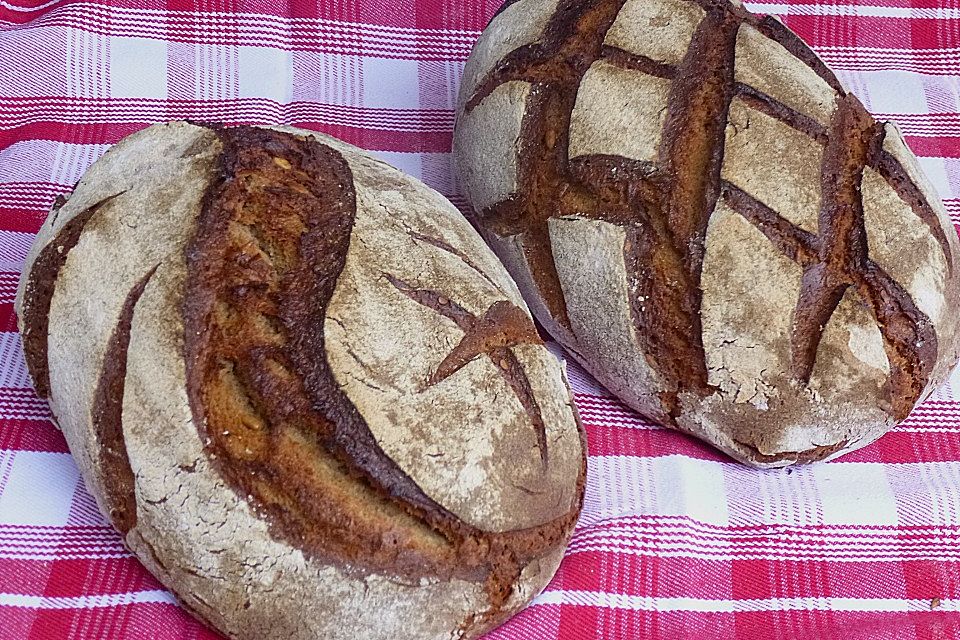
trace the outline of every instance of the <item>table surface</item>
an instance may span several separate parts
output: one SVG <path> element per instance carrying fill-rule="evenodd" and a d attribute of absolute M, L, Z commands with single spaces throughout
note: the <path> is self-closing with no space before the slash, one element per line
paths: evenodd
<path fill-rule="evenodd" d="M 88 165 L 121 137 L 156 121 L 178 118 L 212 121 L 293 124 L 329 133 L 369 150 L 463 204 L 449 155 L 454 101 L 464 60 L 498 0 L 319 0 L 313 4 L 256 0 L 122 0 L 62 1 L 0 0 L 0 640 L 117 638 L 171 640 L 218 637 L 192 620 L 128 552 L 97 511 L 43 402 L 36 397 L 26 374 L 12 305 L 24 254 L 55 196 L 69 190 Z M 585 509 L 558 575 L 532 605 L 490 638 L 960 638 L 960 376 L 877 443 L 833 462 L 785 471 L 763 472 L 742 467 L 687 436 L 655 427 L 626 409 L 571 363 L 571 377 L 589 441 L 589 473 Z M 747 3 L 754 11 L 778 15 L 805 39 L 879 118 L 897 120 L 956 223 L 960 218 L 960 2 L 956 0 L 853 0 L 846 2 Z"/>

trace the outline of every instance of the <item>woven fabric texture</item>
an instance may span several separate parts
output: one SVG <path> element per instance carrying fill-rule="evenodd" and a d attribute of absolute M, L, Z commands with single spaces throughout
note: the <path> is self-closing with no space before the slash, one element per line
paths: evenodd
<path fill-rule="evenodd" d="M 26 252 L 55 196 L 68 191 L 88 166 L 119 138 L 157 121 L 185 118 L 199 121 L 293 124 L 328 133 L 365 148 L 463 204 L 449 152 L 456 94 L 464 61 L 499 0 L 286 0 L 92 0 L 0 0 L 0 640 L 182 640 L 220 637 L 193 620 L 126 550 L 88 495 L 45 403 L 36 397 L 26 372 L 13 310 L 16 285 Z M 687 436 L 655 427 L 625 408 L 571 362 L 569 371 L 589 441 L 589 476 L 584 512 L 558 575 L 530 607 L 488 637 L 499 640 L 612 638 L 859 639 L 960 638 L 960 375 L 932 396 L 900 426 L 875 444 L 829 463 L 771 473 L 748 469 Z M 960 0 L 789 1 L 747 3 L 756 12 L 778 15 L 811 45 L 879 119 L 896 119 L 955 221 L 960 224 Z"/>

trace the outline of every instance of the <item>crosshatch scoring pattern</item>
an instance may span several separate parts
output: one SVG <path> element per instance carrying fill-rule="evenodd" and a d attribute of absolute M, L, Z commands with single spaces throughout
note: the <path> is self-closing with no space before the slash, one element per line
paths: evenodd
<path fill-rule="evenodd" d="M 68 190 L 90 164 L 123 135 L 164 119 L 293 124 L 327 132 L 370 150 L 463 204 L 449 154 L 459 76 L 469 49 L 499 2 L 348 0 L 306 6 L 253 0 L 190 3 L 185 0 L 0 1 L 0 627 L 3 640 L 116 638 L 174 640 L 217 637 L 194 622 L 127 552 L 83 488 L 45 404 L 36 397 L 26 374 L 12 307 L 18 274 L 33 235 L 56 195 Z M 619 404 L 571 362 L 570 375 L 591 446 L 585 511 L 556 579 L 528 610 L 493 634 L 492 638 L 834 638 L 940 638 L 960 635 L 960 375 L 879 442 L 829 464 L 766 473 L 742 467 L 686 436 L 652 426 Z M 867 4 L 828 2 L 747 3 L 754 11 L 779 15 L 830 64 L 844 84 L 880 119 L 896 118 L 955 222 L 960 224 L 960 5 L 954 0 L 881 0 Z"/>
<path fill-rule="evenodd" d="M 784 255 L 804 268 L 790 335 L 790 380 L 809 384 L 823 334 L 849 289 L 869 308 L 883 340 L 891 371 L 888 376 L 893 416 L 905 419 L 927 385 L 938 350 L 938 339 L 932 323 L 906 289 L 873 260 L 867 242 L 865 170 L 878 170 L 890 189 L 927 225 L 952 270 L 948 240 L 936 213 L 900 162 L 884 146 L 889 135 L 881 123 L 874 123 L 860 103 L 846 93 L 834 75 L 773 17 L 759 18 L 710 0 L 659 1 L 674 18 L 668 37 L 676 41 L 656 46 L 635 35 L 630 43 L 642 51 L 624 50 L 624 19 L 649 20 L 622 0 L 599 0 L 575 12 L 563 1 L 547 16 L 541 42 L 512 49 L 474 84 L 465 98 L 465 117 L 471 119 L 489 97 L 516 81 L 530 87 L 519 129 L 523 149 L 516 161 L 516 193 L 477 212 L 484 227 L 501 237 L 518 235 L 529 274 L 552 319 L 568 334 L 572 328 L 548 224 L 566 216 L 597 219 L 620 227 L 625 233 L 623 260 L 631 285 L 632 318 L 639 345 L 663 382 L 659 416 L 673 426 L 681 413 L 680 392 L 692 392 L 703 398 L 711 393 L 701 318 L 704 297 L 702 277 L 709 222 L 724 204 L 753 225 Z M 744 114 L 761 114 L 805 136 L 802 147 L 817 147 L 822 155 L 819 230 L 815 235 L 791 218 L 740 188 L 746 180 L 728 167 L 724 138 L 729 138 L 735 109 Z M 636 90 L 669 96 L 643 108 L 663 107 L 660 126 L 632 121 L 634 140 L 626 144 L 584 141 L 603 127 L 605 105 L 593 106 L 590 95 L 602 91 L 591 77 L 629 72 Z M 818 99 L 799 99 L 795 92 L 759 77 L 772 94 L 739 79 L 758 71 L 739 71 L 758 39 L 791 53 L 831 104 L 839 91 L 835 108 L 816 107 Z M 808 101 L 812 116 L 787 104 Z M 653 59 L 642 52 L 643 46 L 661 49 Z M 634 149 L 652 138 L 657 149 Z M 611 125 L 610 137 L 620 137 L 623 128 Z M 770 149 L 753 150 L 759 163 Z M 823 446 L 818 459 L 837 449 Z M 658 297 L 659 304 L 637 302 Z M 788 145 L 780 153 L 796 152 Z"/>

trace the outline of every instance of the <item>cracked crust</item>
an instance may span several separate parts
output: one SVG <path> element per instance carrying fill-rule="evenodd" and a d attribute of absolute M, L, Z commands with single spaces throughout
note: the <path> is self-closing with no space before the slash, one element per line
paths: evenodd
<path fill-rule="evenodd" d="M 476 51 L 503 51 L 500 63 L 482 60 L 488 74 L 464 84 L 453 146 L 480 228 L 516 279 L 537 318 L 598 379 L 631 406 L 661 423 L 696 434 L 742 461 L 759 466 L 781 466 L 836 456 L 878 438 L 941 382 L 960 356 L 957 318 L 946 311 L 960 299 L 957 237 L 941 204 L 894 126 L 878 124 L 804 43 L 775 19 L 753 17 L 737 2 L 722 0 L 562 0 L 546 21 L 542 15 L 554 3 L 525 0 L 536 19 L 532 46 L 504 47 L 503 24 L 482 34 Z M 479 179 L 487 196 L 482 202 L 471 197 Z M 495 139 L 486 135 L 491 126 L 503 127 Z M 503 101 L 507 89 L 524 100 Z"/>
<path fill-rule="evenodd" d="M 556 569 L 582 503 L 585 472 L 584 442 L 562 365 L 542 345 L 514 282 L 464 219 L 438 194 L 348 145 L 301 129 L 217 129 L 172 122 L 151 127 L 123 141 L 91 168 L 72 196 L 52 213 L 31 254 L 17 303 L 24 332 L 38 334 L 38 315 L 49 307 L 48 343 L 27 352 L 32 374 L 50 373 L 50 402 L 88 486 L 138 557 L 195 615 L 231 638 L 472 638 L 508 618 L 542 589 Z M 432 291 L 427 306 L 404 291 Z M 443 315 L 456 304 L 458 323 Z"/>
<path fill-rule="evenodd" d="M 93 411 L 101 371 L 111 362 L 107 358 L 108 346 L 129 293 L 149 270 L 183 247 L 194 228 L 193 219 L 212 173 L 218 143 L 211 132 L 181 122 L 146 128 L 108 151 L 83 177 L 66 203 L 44 223 L 28 256 L 17 297 L 17 312 L 22 331 L 35 321 L 33 317 L 42 307 L 42 296 L 50 291 L 48 351 L 26 353 L 32 376 L 49 365 L 51 410 L 66 438 L 86 484 L 105 514 L 112 511 L 109 487 L 113 480 L 105 475 L 102 441 L 95 427 Z M 63 231 L 92 207 L 96 210 L 69 251 L 56 279 L 33 272 L 45 250 L 60 247 Z M 49 278 L 37 286 L 37 276 Z M 155 215 L 160 206 L 167 215 Z M 148 172 L 154 179 L 142 180 Z"/>

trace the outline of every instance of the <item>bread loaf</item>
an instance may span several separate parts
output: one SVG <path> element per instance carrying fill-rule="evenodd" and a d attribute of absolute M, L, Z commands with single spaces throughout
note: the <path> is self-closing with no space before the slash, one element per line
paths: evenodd
<path fill-rule="evenodd" d="M 521 0 L 507 4 L 484 31 L 465 67 L 454 145 L 465 191 L 483 233 L 513 275 L 536 317 L 592 374 L 629 405 L 654 420 L 703 438 L 741 461 L 760 466 L 779 466 L 834 457 L 873 441 L 900 420 L 945 377 L 958 358 L 958 241 L 944 209 L 894 125 L 877 123 L 801 40 L 774 18 L 758 18 L 727 0 Z"/>
<path fill-rule="evenodd" d="M 137 557 L 197 616 L 233 639 L 472 638 L 511 615 L 543 588 L 556 569 L 582 503 L 585 463 L 581 431 L 561 364 L 544 348 L 514 283 L 474 230 L 441 195 L 348 144 L 296 129 L 210 128 L 180 122 L 153 126 L 123 140 L 92 166 L 68 200 L 58 200 L 29 255 L 16 301 L 29 369 L 62 429 L 89 489 Z"/>

